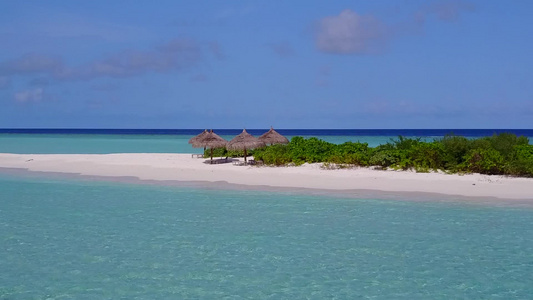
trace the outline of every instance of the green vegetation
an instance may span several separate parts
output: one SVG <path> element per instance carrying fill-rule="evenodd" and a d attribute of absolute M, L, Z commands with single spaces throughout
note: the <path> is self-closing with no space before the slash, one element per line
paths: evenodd
<path fill-rule="evenodd" d="M 315 138 L 294 137 L 288 145 L 276 145 L 254 150 L 252 154 L 256 160 L 261 160 L 268 165 L 281 165 L 323 162 L 328 166 L 335 165 L 339 167 L 362 166 L 372 166 L 383 169 L 389 168 L 406 170 L 413 169 L 419 172 L 428 172 L 432 170 L 440 170 L 452 173 L 475 173 L 533 177 L 533 146 L 526 137 L 505 133 L 476 139 L 468 139 L 464 137 L 451 135 L 429 142 L 400 136 L 386 144 L 372 148 L 366 143 L 357 143 L 349 142 L 337 145 Z M 239 153 L 224 152 L 223 156 L 239 156 Z"/>
<path fill-rule="evenodd" d="M 213 157 L 243 157 L 244 155 L 244 151 L 240 151 L 228 150 L 224 148 L 216 148 L 214 149 L 213 150 Z M 211 153 L 210 154 L 210 149 L 206 149 L 204 152 L 204 157 L 210 157 Z M 250 153 L 250 151 L 247 152 Z"/>

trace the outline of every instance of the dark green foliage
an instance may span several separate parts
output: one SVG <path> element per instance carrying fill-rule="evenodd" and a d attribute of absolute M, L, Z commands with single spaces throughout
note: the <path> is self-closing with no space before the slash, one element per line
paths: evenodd
<path fill-rule="evenodd" d="M 500 152 L 492 148 L 483 149 L 477 148 L 472 150 L 464 157 L 465 159 L 464 164 L 469 172 L 479 173 L 486 174 L 503 174 L 503 170 L 505 169 L 505 162 L 504 158 Z"/>
<path fill-rule="evenodd" d="M 427 171 L 433 169 L 439 169 L 443 164 L 444 158 L 444 146 L 440 143 L 436 142 L 426 143 L 421 142 L 416 145 L 412 148 L 409 156 L 412 158 L 413 167 L 418 171 Z"/>
<path fill-rule="evenodd" d="M 514 150 L 516 155 L 514 160 L 510 161 L 508 165 L 509 170 L 508 171 L 509 173 L 514 175 L 521 176 L 533 177 L 533 145 L 525 145 L 521 144 L 516 146 Z"/>
<path fill-rule="evenodd" d="M 214 149 L 213 150 L 213 157 L 243 157 L 244 155 L 244 151 L 226 150 L 228 149 L 222 148 L 216 148 Z M 211 153 L 209 148 L 204 151 L 204 157 L 210 157 Z M 249 150 L 247 154 L 251 155 Z"/>
<path fill-rule="evenodd" d="M 492 148 L 499 152 L 505 159 L 510 159 L 516 154 L 515 146 L 528 145 L 529 142 L 527 138 L 523 136 L 519 137 L 513 134 L 507 133 L 503 133 L 498 135 L 493 135 L 492 137 L 488 138 Z"/>
<path fill-rule="evenodd" d="M 278 165 L 292 163 L 299 165 L 308 162 L 308 163 L 323 162 L 329 161 L 329 159 L 332 155 L 337 145 L 314 138 L 305 139 L 302 137 L 293 137 L 288 145 L 275 145 L 260 149 L 255 150 L 254 157 L 257 160 L 262 160 L 266 164 Z"/>
<path fill-rule="evenodd" d="M 328 159 L 332 156 L 334 149 L 336 146 L 335 144 L 329 143 L 314 137 L 308 139 L 304 139 L 301 137 L 294 137 L 289 144 L 289 150 L 293 161 L 297 164 L 305 162 L 311 163 L 328 161 Z"/>
<path fill-rule="evenodd" d="M 373 152 L 369 160 L 369 165 L 377 166 L 381 168 L 387 168 L 392 166 L 396 166 L 401 160 L 401 154 L 398 150 L 392 149 L 384 149 L 385 147 L 381 148 L 377 147 L 376 151 Z"/>
<path fill-rule="evenodd" d="M 400 136 L 386 144 L 371 148 L 366 143 L 350 142 L 338 145 L 326 142 L 316 138 L 293 137 L 288 145 L 274 145 L 254 150 L 253 154 L 256 160 L 261 160 L 268 165 L 281 165 L 323 162 L 330 166 L 372 166 L 384 169 L 390 168 L 407 170 L 413 169 L 419 172 L 427 172 L 431 170 L 441 170 L 449 172 L 471 172 L 475 173 L 533 177 L 533 145 L 529 145 L 529 140 L 525 137 L 518 137 L 512 134 L 503 133 L 489 137 L 474 139 L 469 139 L 459 136 L 449 135 L 431 142 L 425 142 L 418 138 L 408 138 Z M 242 156 L 241 152 L 230 152 L 217 148 L 215 156 Z M 207 149 L 206 155 L 210 153 Z"/>
<path fill-rule="evenodd" d="M 256 161 L 262 161 L 267 164 L 279 166 L 280 165 L 284 165 L 292 162 L 288 145 L 274 145 L 260 149 L 256 149 L 253 154 Z"/>
<path fill-rule="evenodd" d="M 405 170 L 413 168 L 419 171 L 427 171 L 431 169 L 437 169 L 442 165 L 443 157 L 443 145 L 435 141 L 430 143 L 422 142 L 420 138 L 414 139 L 410 139 L 399 135 L 398 139 L 383 145 L 377 146 L 370 160 L 370 165 L 375 165 L 382 168 L 386 168 L 390 167 Z"/>
<path fill-rule="evenodd" d="M 443 139 L 435 141 L 442 145 L 443 149 L 442 164 L 443 169 L 453 171 L 451 172 L 463 171 L 464 167 L 462 163 L 466 154 L 471 150 L 472 146 L 472 141 L 466 138 L 461 136 L 447 135 Z"/>
<path fill-rule="evenodd" d="M 397 140 L 392 140 L 392 143 L 387 144 L 392 145 L 395 149 L 400 150 L 411 150 L 416 147 L 421 143 L 421 138 L 412 139 L 401 136 L 399 136 Z"/>
<path fill-rule="evenodd" d="M 368 166 L 371 153 L 371 151 L 367 143 L 359 143 L 347 142 L 342 144 L 335 146 L 328 161 L 337 164 L 348 164 L 362 166 Z"/>

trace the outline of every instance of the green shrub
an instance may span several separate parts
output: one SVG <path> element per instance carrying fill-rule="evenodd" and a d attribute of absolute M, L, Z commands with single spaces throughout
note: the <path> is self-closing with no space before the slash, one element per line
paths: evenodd
<path fill-rule="evenodd" d="M 425 171 L 433 169 L 437 169 L 442 168 L 443 156 L 444 150 L 443 145 L 437 142 L 433 142 L 431 143 L 420 143 L 416 145 L 411 149 L 410 156 L 412 160 L 413 167 L 417 170 L 423 170 Z"/>
<path fill-rule="evenodd" d="M 294 136 L 296 137 L 293 137 L 288 145 L 289 149 L 289 153 L 291 161 L 297 165 L 302 164 L 305 162 L 306 155 L 305 154 L 305 146 L 306 142 L 304 138 L 299 136 Z"/>
<path fill-rule="evenodd" d="M 470 151 L 465 157 L 465 161 L 464 163 L 468 172 L 496 175 L 494 174 L 503 174 L 505 161 L 503 156 L 496 150 L 491 148 L 487 149 L 481 149 L 477 148 Z"/>
<path fill-rule="evenodd" d="M 499 152 L 505 159 L 509 159 L 513 158 L 514 154 L 516 153 L 515 146 L 528 145 L 529 142 L 527 138 L 522 136 L 518 138 L 516 135 L 508 133 L 502 133 L 497 135 L 496 134 L 486 139 L 490 142 L 492 148 Z"/>
<path fill-rule="evenodd" d="M 227 152 L 229 152 L 224 148 L 216 148 L 214 149 L 213 150 L 213 157 L 225 157 Z M 206 157 L 206 158 L 211 156 L 211 150 L 212 149 L 208 148 L 204 151 L 204 157 Z"/>
<path fill-rule="evenodd" d="M 441 168 L 444 169 L 454 171 L 452 172 L 462 171 L 462 166 L 464 163 L 464 158 L 468 152 L 472 149 L 472 144 L 471 140 L 461 136 L 447 135 L 440 140 L 435 141 L 442 145 L 442 159 Z"/>
<path fill-rule="evenodd" d="M 332 152 L 336 145 L 313 137 L 308 139 L 304 139 L 303 137 L 293 137 L 289 145 L 289 149 L 292 160 L 294 163 L 299 164 L 306 162 L 311 163 L 322 162 L 326 161 L 332 154 Z"/>
<path fill-rule="evenodd" d="M 275 165 L 277 166 L 286 164 L 291 163 L 291 158 L 288 145 L 274 145 L 263 148 L 254 150 L 254 159 L 258 161 L 262 161 L 268 165 Z"/>
<path fill-rule="evenodd" d="M 533 145 L 525 145 L 521 144 L 514 147 L 514 155 L 515 159 L 510 162 L 508 172 L 509 175 L 520 176 L 533 177 Z"/>
<path fill-rule="evenodd" d="M 438 169 L 450 172 L 472 172 L 486 174 L 497 174 L 533 177 L 533 145 L 529 145 L 529 139 L 511 134 L 505 133 L 476 139 L 469 139 L 459 136 L 448 135 L 443 138 L 429 142 L 424 142 L 419 139 L 406 138 L 401 136 L 385 144 L 373 148 L 364 143 L 347 142 L 339 145 L 334 144 L 315 138 L 293 137 L 288 145 L 274 145 L 247 152 L 251 155 L 269 165 L 279 165 L 311 163 L 321 162 L 330 167 L 369 166 L 375 166 L 385 169 L 389 168 L 400 169 L 414 169 L 419 172 L 425 172 Z M 243 151 L 228 151 L 224 149 L 214 149 L 214 157 L 221 157 L 228 156 L 233 157 L 243 156 Z M 211 150 L 207 149 L 204 154 L 208 157 Z"/>
<path fill-rule="evenodd" d="M 244 157 L 244 151 L 242 150 L 228 150 L 224 148 L 217 148 L 213 149 L 213 157 Z M 204 151 L 204 157 L 210 157 L 210 150 L 209 148 Z M 252 150 L 247 150 L 247 155 L 251 155 L 252 156 L 254 155 L 254 151 L 258 150 L 256 149 Z"/>
<path fill-rule="evenodd" d="M 412 155 L 423 143 L 420 138 L 413 139 L 400 136 L 398 138 L 386 144 L 376 147 L 375 150 L 370 158 L 370 164 L 384 168 L 392 167 L 392 168 L 405 170 L 416 167 L 415 161 L 413 155 Z"/>
<path fill-rule="evenodd" d="M 378 149 L 373 152 L 369 160 L 369 164 L 373 166 L 377 166 L 385 169 L 393 166 L 397 166 L 401 159 L 401 155 L 399 154 L 397 150 L 391 149 Z M 382 147 L 385 148 L 387 147 Z"/>
<path fill-rule="evenodd" d="M 332 152 L 331 156 L 328 158 L 328 162 L 331 162 L 337 164 L 348 164 L 360 166 L 369 166 L 370 150 L 367 143 L 361 143 L 347 142 L 336 146 Z"/>
<path fill-rule="evenodd" d="M 392 140 L 392 145 L 393 145 L 395 149 L 402 150 L 410 150 L 417 146 L 421 143 L 421 138 L 417 138 L 411 139 L 413 138 L 407 138 L 402 136 L 398 136 L 398 139 L 394 140 Z"/>

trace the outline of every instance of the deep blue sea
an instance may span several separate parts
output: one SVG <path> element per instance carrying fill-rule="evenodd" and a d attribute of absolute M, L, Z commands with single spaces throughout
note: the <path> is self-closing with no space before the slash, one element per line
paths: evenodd
<path fill-rule="evenodd" d="M 507 202 L 444 199 L 412 199 L 402 196 L 395 200 L 349 198 L 281 192 L 226 190 L 132 184 L 50 176 L 41 174 L 30 176 L 0 170 L 0 299 L 533 299 L 533 204 L 514 205 Z M 0 152 L 29 153 L 193 152 L 187 140 L 203 130 L 152 132 L 79 132 L 7 132 L 0 133 Z M 315 131 L 278 131 L 284 135 L 314 136 L 339 143 L 349 140 L 381 143 L 400 135 L 437 139 L 448 132 L 408 131 L 350 133 L 333 131 L 320 135 Z M 491 135 L 495 131 L 482 132 L 454 133 L 473 137 Z M 241 131 L 214 131 L 229 138 Z M 526 130 L 522 134 L 532 138 L 533 130 Z M 265 132 L 249 130 L 255 135 Z"/>

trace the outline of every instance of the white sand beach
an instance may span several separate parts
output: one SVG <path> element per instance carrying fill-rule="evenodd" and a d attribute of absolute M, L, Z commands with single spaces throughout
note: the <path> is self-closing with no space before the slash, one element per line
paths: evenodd
<path fill-rule="evenodd" d="M 500 176 L 490 176 L 477 174 L 453 175 L 438 173 L 418 173 L 406 171 L 383 171 L 363 168 L 327 170 L 321 168 L 321 164 L 307 164 L 296 167 L 239 166 L 229 163 L 212 165 L 204 163 L 205 159 L 192 158 L 190 154 L 137 153 L 128 154 L 0 154 L 0 168 L 8 168 L 25 169 L 29 171 L 71 173 L 89 176 L 122 177 L 135 177 L 143 180 L 201 182 L 226 182 L 232 184 L 286 188 L 299 188 L 344 191 L 369 190 L 387 192 L 419 192 L 472 197 L 493 197 L 507 199 L 533 200 L 533 178 L 512 178 Z"/>

